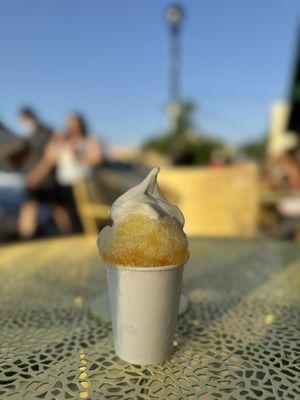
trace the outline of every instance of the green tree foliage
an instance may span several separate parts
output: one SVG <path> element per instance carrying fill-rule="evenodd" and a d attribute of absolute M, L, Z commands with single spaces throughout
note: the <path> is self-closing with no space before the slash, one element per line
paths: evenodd
<path fill-rule="evenodd" d="M 206 138 L 200 135 L 195 128 L 194 118 L 195 108 L 195 104 L 189 101 L 181 104 L 176 116 L 174 119 L 174 126 L 168 131 L 163 134 L 151 139 L 144 144 L 143 149 L 150 149 L 169 156 L 174 164 L 181 165 L 205 165 L 210 161 L 212 153 L 217 149 L 223 148 L 223 144 L 219 141 Z"/>
<path fill-rule="evenodd" d="M 190 101 L 185 102 L 180 104 L 178 114 L 176 119 L 175 120 L 175 126 L 173 130 L 173 134 L 178 135 L 184 135 L 188 132 L 195 129 L 194 115 L 196 110 L 196 107 L 194 103 Z"/>
<path fill-rule="evenodd" d="M 247 157 L 257 161 L 260 161 L 264 159 L 266 155 L 267 140 L 267 136 L 265 135 L 262 139 L 254 141 L 251 141 L 242 145 L 240 148 L 240 152 L 243 154 Z"/>

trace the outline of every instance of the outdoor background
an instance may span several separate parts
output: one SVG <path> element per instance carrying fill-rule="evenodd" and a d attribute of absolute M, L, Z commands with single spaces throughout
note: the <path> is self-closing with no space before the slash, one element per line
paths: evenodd
<path fill-rule="evenodd" d="M 178 97 L 173 99 L 170 89 L 170 56 L 172 45 L 170 22 L 166 17 L 166 9 L 173 4 L 168 1 L 129 0 L 124 2 L 108 1 L 42 1 L 35 0 L 17 1 L 1 0 L 0 5 L 0 51 L 1 57 L 0 80 L 0 120 L 12 136 L 3 135 L 1 149 L 17 138 L 28 141 L 20 120 L 19 109 L 24 106 L 32 108 L 43 122 L 57 131 L 63 131 L 66 118 L 72 112 L 80 112 L 86 117 L 90 132 L 100 141 L 105 161 L 96 168 L 97 180 L 86 184 L 86 191 L 75 194 L 76 204 L 109 206 L 120 193 L 139 181 L 153 164 L 161 166 L 161 190 L 184 211 L 187 221 L 187 233 L 205 235 L 289 238 L 297 241 L 300 210 L 298 195 L 300 180 L 290 178 L 290 171 L 300 171 L 297 158 L 289 153 L 297 148 L 300 123 L 289 126 L 291 112 L 297 101 L 294 89 L 297 85 L 297 56 L 300 46 L 300 4 L 297 0 L 211 1 L 181 1 L 183 16 L 178 29 L 179 52 Z M 17 222 L 20 208 L 26 197 L 26 172 L 7 163 L 8 152 L 3 150 L 0 175 L 1 193 L 1 215 L 9 221 L 1 236 L 3 240 L 18 239 Z M 92 223 L 83 220 L 94 220 L 99 228 L 106 222 L 107 210 L 87 211 L 77 209 L 84 233 Z M 44 215 L 42 225 L 47 226 L 34 236 L 58 234 L 53 228 L 48 228 L 48 218 Z M 97 194 L 89 186 L 97 187 Z"/>

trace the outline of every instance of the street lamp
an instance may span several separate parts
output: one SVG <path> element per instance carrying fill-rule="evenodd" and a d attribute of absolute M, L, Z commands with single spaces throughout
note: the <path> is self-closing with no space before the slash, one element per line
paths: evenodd
<path fill-rule="evenodd" d="M 174 4 L 169 6 L 166 10 L 165 17 L 169 23 L 171 43 L 170 44 L 170 100 L 171 104 L 175 104 L 179 102 L 180 96 L 179 80 L 180 76 L 180 55 L 179 36 L 183 18 L 184 14 L 184 10 L 179 4 Z"/>

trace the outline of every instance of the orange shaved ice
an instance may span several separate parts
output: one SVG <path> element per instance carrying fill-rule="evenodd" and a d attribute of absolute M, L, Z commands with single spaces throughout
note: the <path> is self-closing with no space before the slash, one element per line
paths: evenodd
<path fill-rule="evenodd" d="M 173 265 L 180 265 L 186 262 L 189 256 L 188 249 L 188 241 L 178 221 L 170 217 L 166 217 L 159 219 L 151 219 L 141 215 L 136 215 L 127 218 L 116 225 L 106 227 L 100 232 L 98 245 L 100 253 L 105 262 L 116 265 L 144 267 L 155 267 Z"/>

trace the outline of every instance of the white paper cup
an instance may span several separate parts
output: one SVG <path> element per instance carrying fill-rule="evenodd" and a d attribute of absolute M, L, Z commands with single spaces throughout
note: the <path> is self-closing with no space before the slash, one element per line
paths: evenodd
<path fill-rule="evenodd" d="M 108 288 L 109 292 L 112 321 L 114 341 L 116 354 L 122 359 L 130 363 L 141 365 L 155 364 L 165 361 L 170 355 L 172 351 L 180 298 L 183 270 L 184 265 L 178 266 L 150 267 L 152 268 L 115 266 L 106 263 Z"/>

